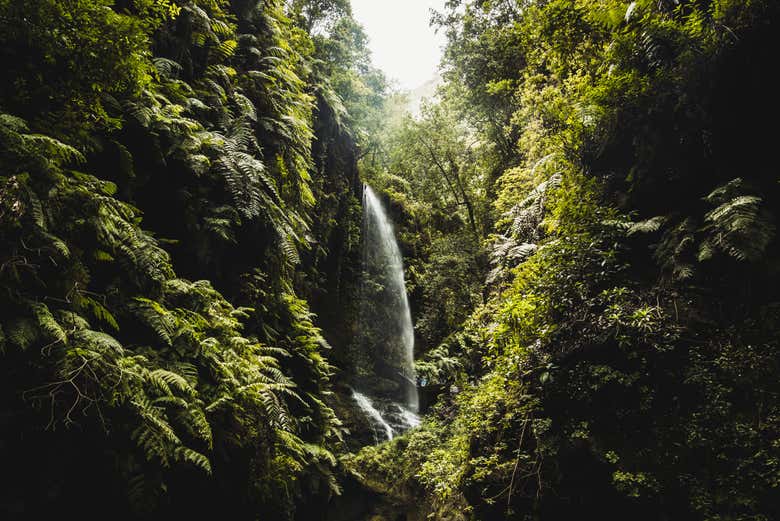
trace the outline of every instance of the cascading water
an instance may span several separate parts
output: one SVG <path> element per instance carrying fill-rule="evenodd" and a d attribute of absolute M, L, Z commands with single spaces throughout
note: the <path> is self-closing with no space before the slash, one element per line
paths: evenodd
<path fill-rule="evenodd" d="M 389 440 L 393 439 L 395 432 L 391 426 L 387 422 L 376 408 L 369 397 L 356 391 L 353 391 L 353 399 L 357 402 L 358 406 L 373 422 L 379 426 L 386 437 Z M 378 434 L 375 429 L 374 436 L 375 443 L 379 441 Z"/>
<path fill-rule="evenodd" d="M 390 440 L 394 433 L 416 427 L 419 422 L 417 415 L 419 403 L 414 366 L 414 331 L 404 278 L 403 257 L 396 241 L 393 226 L 386 213 L 381 202 L 372 189 L 366 184 L 363 197 L 363 282 L 358 349 L 356 355 L 359 377 L 357 385 L 361 392 L 355 392 L 354 397 L 358 405 L 379 429 L 383 429 Z M 367 403 L 359 398 L 369 399 Z"/>
<path fill-rule="evenodd" d="M 395 335 L 396 339 L 388 338 L 387 342 L 391 345 L 400 341 L 400 345 L 395 344 L 395 353 L 388 353 L 396 360 L 388 359 L 387 363 L 397 366 L 406 382 L 405 389 L 405 402 L 408 408 L 416 412 L 419 408 L 414 368 L 414 331 L 404 278 L 403 258 L 395 238 L 394 229 L 379 199 L 370 187 L 366 185 L 364 193 L 364 243 L 366 264 L 374 263 L 384 271 L 383 278 L 389 292 L 387 307 L 393 312 L 386 330 Z"/>

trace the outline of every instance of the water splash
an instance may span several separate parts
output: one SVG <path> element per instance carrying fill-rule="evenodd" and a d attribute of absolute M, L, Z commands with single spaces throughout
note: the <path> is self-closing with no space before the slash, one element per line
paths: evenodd
<path fill-rule="evenodd" d="M 386 347 L 385 352 L 386 358 L 382 363 L 397 369 L 396 379 L 403 390 L 403 401 L 407 409 L 415 414 L 420 409 L 414 367 L 414 331 L 404 278 L 403 257 L 396 241 L 393 227 L 381 202 L 372 189 L 366 184 L 364 192 L 364 264 L 378 271 L 385 286 L 382 305 L 388 310 L 387 323 L 383 324 Z"/>
<path fill-rule="evenodd" d="M 413 429 L 417 427 L 421 424 L 421 420 L 418 414 L 398 404 L 395 404 L 399 410 L 400 415 L 403 421 L 409 429 Z"/>
<path fill-rule="evenodd" d="M 369 397 L 365 395 L 353 390 L 353 398 L 359 407 L 366 415 L 370 419 L 382 429 L 387 440 L 392 440 L 395 435 L 395 431 L 387 422 L 379 411 L 378 411 Z M 374 436 L 376 442 L 380 441 L 375 429 Z"/>

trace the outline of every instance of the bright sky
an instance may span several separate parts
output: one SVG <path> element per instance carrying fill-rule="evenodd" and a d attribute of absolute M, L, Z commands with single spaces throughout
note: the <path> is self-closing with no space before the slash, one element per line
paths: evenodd
<path fill-rule="evenodd" d="M 445 40 L 444 34 L 435 34 L 434 28 L 429 26 L 430 17 L 430 9 L 442 10 L 446 0 L 352 0 L 353 16 L 363 25 L 369 38 L 375 66 L 384 71 L 389 78 L 397 80 L 402 89 L 413 90 L 435 77 Z"/>

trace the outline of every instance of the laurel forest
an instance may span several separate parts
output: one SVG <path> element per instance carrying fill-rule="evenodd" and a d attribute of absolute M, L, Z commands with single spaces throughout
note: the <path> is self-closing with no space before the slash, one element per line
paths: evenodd
<path fill-rule="evenodd" d="M 780 42 L 780 2 L 764 0 L 448 0 L 425 21 L 447 39 L 436 93 L 419 102 L 371 62 L 370 39 L 348 0 L 0 0 L 0 377 L 0 516 L 4 519 L 193 519 L 355 521 L 635 520 L 768 521 L 780 519 L 780 173 L 774 153 L 780 107 L 772 72 Z"/>

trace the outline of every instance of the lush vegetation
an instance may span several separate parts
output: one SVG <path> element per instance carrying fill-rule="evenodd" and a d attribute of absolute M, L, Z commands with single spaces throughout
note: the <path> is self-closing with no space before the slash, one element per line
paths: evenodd
<path fill-rule="evenodd" d="M 421 289 L 418 333 L 429 341 L 417 369 L 447 389 L 422 428 L 383 446 L 366 449 L 348 462 L 367 485 L 388 495 L 395 504 L 441 519 L 777 519 L 779 502 L 778 342 L 780 338 L 777 240 L 778 176 L 770 137 L 757 122 L 779 116 L 766 68 L 776 47 L 777 2 L 715 0 L 686 2 L 553 0 L 512 2 L 453 1 L 433 20 L 449 37 L 441 99 L 416 119 L 396 127 L 394 146 L 374 177 L 423 231 L 410 228 L 405 236 L 417 254 L 409 276 Z"/>
<path fill-rule="evenodd" d="M 317 240 L 326 245 L 332 233 L 330 197 L 347 210 L 354 209 L 356 136 L 367 134 L 359 117 L 345 114 L 374 92 L 358 86 L 372 82 L 378 93 L 383 87 L 361 59 L 366 55 L 347 4 L 320 2 L 289 6 L 280 1 L 6 0 L 0 1 L 0 51 L 6 72 L 0 82 L 0 324 L 2 362 L 2 457 L 9 482 L 0 494 L 3 518 L 42 518 L 52 514 L 129 518 L 175 516 L 292 517 L 303 496 L 325 498 L 340 488 L 334 476 L 335 456 L 344 430 L 329 404 L 333 368 L 327 360 L 328 347 L 304 297 L 326 286 L 315 267 L 327 250 L 310 246 Z M 308 31 L 315 23 L 335 26 L 314 37 Z"/>
<path fill-rule="evenodd" d="M 0 456 L 8 482 L 0 492 L 0 514 L 7 519 L 75 518 L 392 519 L 678 519 L 767 521 L 780 517 L 780 247 L 776 236 L 780 189 L 771 125 L 780 118 L 772 68 L 779 40 L 780 4 L 773 0 L 450 0 L 432 23 L 448 35 L 443 85 L 417 116 L 403 115 L 404 99 L 371 64 L 364 33 L 344 0 L 0 0 L 0 280 Z M 361 421 L 347 399 L 354 369 L 360 287 L 361 178 L 381 192 L 398 226 L 416 327 L 418 376 L 440 395 L 420 427 L 386 444 L 361 448 Z"/>

